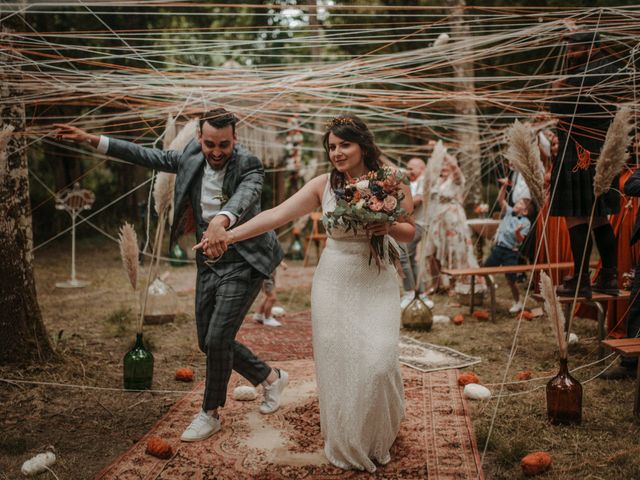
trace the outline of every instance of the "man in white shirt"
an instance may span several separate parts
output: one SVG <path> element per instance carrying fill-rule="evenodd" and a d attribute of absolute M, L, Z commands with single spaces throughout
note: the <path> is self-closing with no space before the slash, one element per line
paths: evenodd
<path fill-rule="evenodd" d="M 259 409 L 262 414 L 274 413 L 279 407 L 281 394 L 288 381 L 287 372 L 272 368 L 234 338 L 244 318 L 260 290 L 263 280 L 271 274 L 283 257 L 283 253 L 273 231 L 236 244 L 217 259 L 210 258 L 218 245 L 214 239 L 231 226 L 243 223 L 259 213 L 264 172 L 260 159 L 236 142 L 234 115 L 221 107 L 205 113 L 201 119 L 198 135 L 181 152 L 148 148 L 115 138 L 93 135 L 70 125 L 58 125 L 57 138 L 90 145 L 108 155 L 153 169 L 176 174 L 174 194 L 174 215 L 171 230 L 171 244 L 187 229 L 187 225 L 195 224 L 196 242 L 210 237 L 205 253 L 199 251 L 196 255 L 197 267 L 195 313 L 199 347 L 206 354 L 207 364 L 202 408 L 180 438 L 184 441 L 199 441 L 214 434 L 222 427 L 217 410 L 225 404 L 228 382 L 233 368 L 253 384 L 264 386 L 264 399 Z"/>
<path fill-rule="evenodd" d="M 416 260 L 416 254 L 417 246 L 421 239 L 424 232 L 423 204 L 424 172 L 427 164 L 421 159 L 416 157 L 410 159 L 407 163 L 406 172 L 409 179 L 414 208 L 413 217 L 416 224 L 416 230 L 414 238 L 411 243 L 401 244 L 401 250 L 400 261 L 404 272 L 403 287 L 405 292 L 401 300 L 401 307 L 403 308 L 407 306 L 413 298 L 417 287 L 423 301 L 432 307 L 433 303 L 427 299 L 423 292 L 423 285 L 417 285 L 419 269 Z"/>

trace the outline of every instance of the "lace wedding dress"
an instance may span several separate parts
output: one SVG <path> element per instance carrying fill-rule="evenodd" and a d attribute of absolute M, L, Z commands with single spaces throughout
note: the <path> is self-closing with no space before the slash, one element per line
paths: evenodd
<path fill-rule="evenodd" d="M 404 393 L 398 358 L 398 345 L 400 321 L 399 283 L 392 265 L 382 266 L 379 273 L 374 260 L 369 266 L 369 244 L 365 234 L 359 232 L 358 236 L 334 229 L 329 236 L 314 277 L 311 298 L 313 341 L 320 409 L 321 427 L 325 443 L 325 455 L 331 463 L 341 468 L 375 471 L 375 462 L 386 465 L 390 460 L 389 450 L 397 435 L 404 412 Z M 337 202 L 328 182 L 323 195 L 322 207 L 324 212 L 333 211 Z"/>

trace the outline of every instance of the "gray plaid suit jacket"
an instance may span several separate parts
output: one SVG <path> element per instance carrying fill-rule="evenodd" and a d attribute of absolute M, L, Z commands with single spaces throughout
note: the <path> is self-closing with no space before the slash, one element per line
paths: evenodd
<path fill-rule="evenodd" d="M 200 202 L 202 181 L 205 162 L 199 143 L 194 139 L 186 147 L 183 152 L 143 147 L 130 142 L 109 137 L 108 155 L 139 165 L 176 174 L 174 198 L 174 215 L 171 230 L 171 245 L 184 231 L 188 217 L 192 214 L 196 229 L 196 241 L 200 240 L 208 224 L 203 220 Z M 264 176 L 263 166 L 258 158 L 243 146 L 236 144 L 232 157 L 229 159 L 223 183 L 223 193 L 228 200 L 222 208 L 236 216 L 238 225 L 245 222 L 260 212 L 260 200 Z M 283 258 L 283 252 L 274 232 L 273 231 L 238 243 L 233 246 L 244 259 L 267 278 Z M 199 252 L 198 257 L 198 267 L 203 269 L 203 255 Z"/>

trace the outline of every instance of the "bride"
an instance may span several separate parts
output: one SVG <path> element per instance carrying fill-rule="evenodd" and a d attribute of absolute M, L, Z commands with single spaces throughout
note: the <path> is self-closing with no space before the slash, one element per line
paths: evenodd
<path fill-rule="evenodd" d="M 325 443 L 324 451 L 328 461 L 341 468 L 375 471 L 375 462 L 384 465 L 390 461 L 389 451 L 397 435 L 404 412 L 404 393 L 398 358 L 398 341 L 400 324 L 399 289 L 396 273 L 391 264 L 383 264 L 380 270 L 369 258 L 369 235 L 388 235 L 400 242 L 411 242 L 415 231 L 414 225 L 408 221 L 389 224 L 377 224 L 356 235 L 335 229 L 330 233 L 313 279 L 311 301 L 313 345 L 319 398 L 321 428 Z M 347 115 L 332 119 L 323 138 L 323 144 L 333 168 L 331 172 L 314 178 L 288 200 L 226 233 L 224 238 L 206 238 L 195 248 L 203 248 L 209 256 L 218 256 L 232 243 L 256 236 L 285 224 L 320 207 L 326 213 L 334 210 L 336 205 L 335 191 L 343 187 L 348 179 L 354 179 L 380 168 L 380 151 L 374 142 L 373 135 L 364 122 L 355 116 Z M 408 213 L 412 211 L 411 196 L 408 186 L 402 184 L 404 195 L 401 205 Z"/>

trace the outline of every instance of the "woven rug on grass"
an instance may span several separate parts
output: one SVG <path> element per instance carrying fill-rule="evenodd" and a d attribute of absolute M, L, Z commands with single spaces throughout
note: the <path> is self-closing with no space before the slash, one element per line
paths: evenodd
<path fill-rule="evenodd" d="M 406 413 L 399 435 L 391 451 L 392 461 L 372 474 L 364 472 L 344 471 L 329 464 L 323 456 L 313 361 L 309 360 L 282 361 L 280 365 L 290 373 L 290 386 L 285 390 L 281 409 L 272 415 L 261 415 L 258 411 L 259 399 L 249 402 L 239 402 L 229 398 L 222 414 L 222 430 L 205 441 L 194 443 L 179 442 L 180 434 L 200 407 L 202 396 L 202 384 L 177 402 L 165 416 L 139 442 L 98 475 L 99 480 L 189 480 L 212 479 L 254 480 L 369 479 L 438 480 L 483 479 L 479 456 L 465 402 L 457 383 L 457 372 L 453 370 L 424 373 L 403 366 L 402 371 L 405 385 Z M 173 446 L 174 454 L 170 460 L 161 460 L 144 453 L 148 436 L 161 436 Z M 229 389 L 246 382 L 234 373 Z"/>
<path fill-rule="evenodd" d="M 287 315 L 283 318 L 281 327 L 267 327 L 246 318 L 238 334 L 237 339 L 250 348 L 261 358 L 267 361 L 293 360 L 313 357 L 311 342 L 311 325 L 310 312 L 306 311 Z M 464 368 L 479 363 L 480 359 L 457 351 L 453 349 L 424 342 L 405 336 L 400 337 L 400 359 L 401 363 L 424 372 L 455 368 Z"/>

